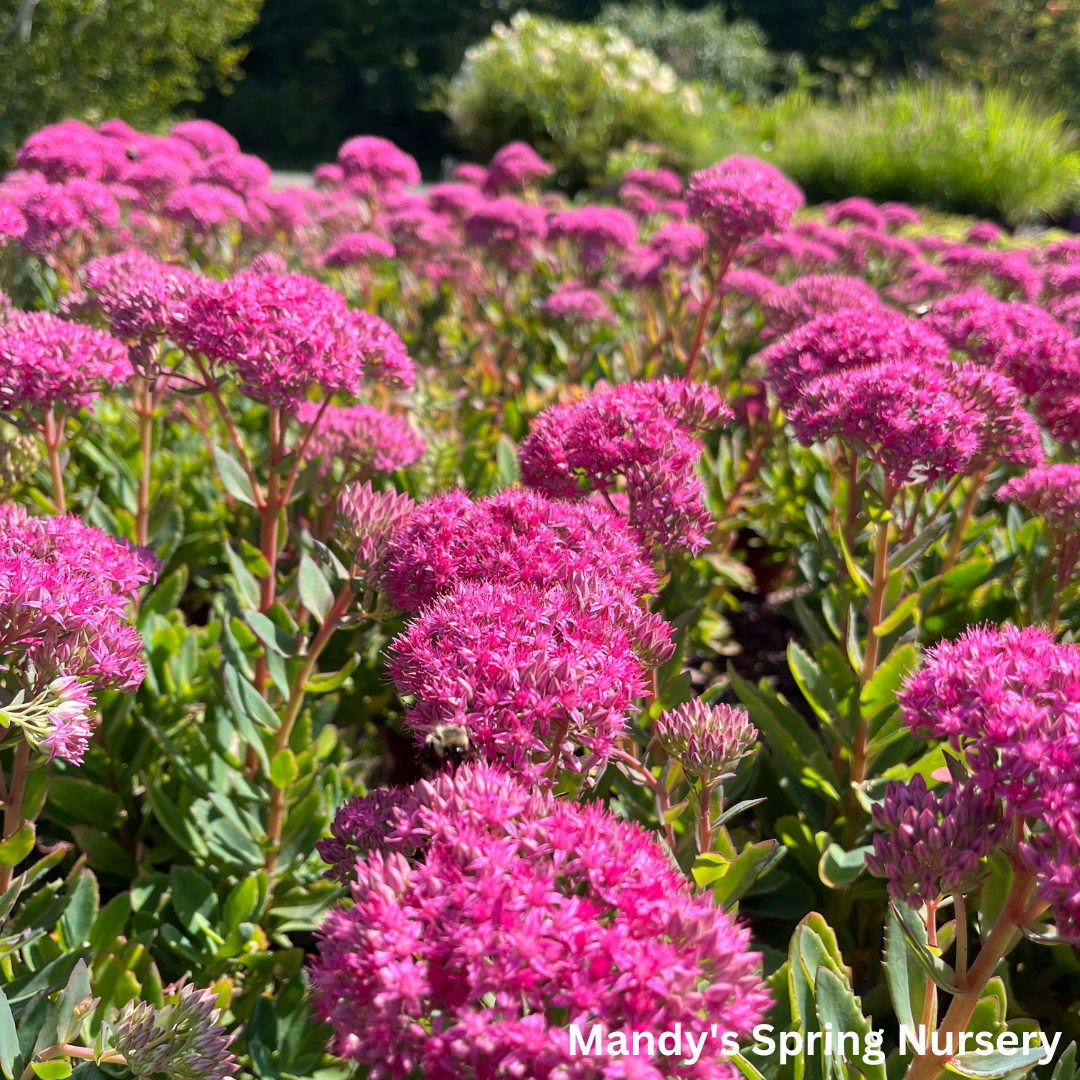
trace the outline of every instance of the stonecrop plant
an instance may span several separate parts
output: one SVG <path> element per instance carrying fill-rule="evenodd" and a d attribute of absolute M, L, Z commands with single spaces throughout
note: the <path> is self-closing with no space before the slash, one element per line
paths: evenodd
<path fill-rule="evenodd" d="M 426 189 L 414 160 L 383 138 L 350 138 L 308 189 L 272 187 L 270 170 L 214 124 L 187 120 L 162 137 L 109 121 L 48 127 L 29 138 L 0 186 L 0 1063 L 5 1080 L 145 1079 L 630 1080 L 1019 1080 L 1076 1080 L 1080 1013 L 1080 457 L 1080 241 L 1054 232 L 1034 238 L 857 198 L 818 208 L 770 164 L 735 156 L 685 178 L 666 168 L 629 168 L 613 198 L 564 197 L 553 165 L 520 141 Z"/>

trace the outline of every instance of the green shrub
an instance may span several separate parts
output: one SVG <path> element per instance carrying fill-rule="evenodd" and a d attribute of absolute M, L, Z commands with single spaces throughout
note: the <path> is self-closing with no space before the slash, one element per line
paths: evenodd
<path fill-rule="evenodd" d="M 945 210 L 996 218 L 1011 224 L 1057 216 L 1072 208 L 1080 183 L 1080 157 L 1073 148 L 1073 136 L 1060 114 L 1047 111 L 1035 98 L 1000 88 L 977 91 L 945 80 L 925 83 L 904 83 L 894 90 L 872 92 L 858 101 L 840 105 L 809 101 L 803 97 L 782 99 L 759 114 L 758 151 L 770 151 L 774 162 L 805 188 L 811 201 L 857 194 L 880 200 L 901 200 Z"/>
<path fill-rule="evenodd" d="M 208 84 L 228 85 L 247 49 L 234 43 L 257 19 L 263 0 L 112 0 L 108 4 L 86 0 L 50 0 L 39 5 L 23 0 L 0 0 L 0 162 L 11 157 L 17 144 L 43 124 L 72 116 L 92 123 L 115 115 L 141 127 L 154 128 L 167 121 L 175 105 L 199 99 Z"/>
<path fill-rule="evenodd" d="M 660 8 L 644 3 L 614 4 L 605 7 L 598 22 L 624 34 L 640 47 L 647 48 L 672 67 L 683 81 L 700 81 L 718 85 L 744 99 L 759 100 L 764 98 L 768 83 L 776 67 L 776 61 L 766 47 L 767 40 L 763 31 L 755 22 L 745 19 L 727 20 L 723 6 L 713 5 L 693 12 L 671 7 Z"/>
<path fill-rule="evenodd" d="M 561 184 L 574 188 L 603 177 L 608 154 L 633 139 L 666 146 L 673 161 L 688 159 L 700 131 L 701 97 L 695 88 L 680 82 L 673 69 L 611 27 L 568 23 L 519 12 L 508 26 L 496 24 L 492 35 L 468 51 L 464 65 L 449 86 L 446 108 L 461 143 L 483 160 L 499 147 L 517 138 L 529 142 L 556 166 Z"/>

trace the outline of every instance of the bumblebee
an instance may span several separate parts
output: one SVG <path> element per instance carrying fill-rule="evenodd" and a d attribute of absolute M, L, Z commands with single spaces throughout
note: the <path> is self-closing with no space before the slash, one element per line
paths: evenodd
<path fill-rule="evenodd" d="M 420 755 L 423 762 L 433 769 L 449 764 L 454 770 L 466 760 L 472 751 L 472 746 L 466 730 L 463 726 L 451 724 L 439 724 L 426 736 Z"/>

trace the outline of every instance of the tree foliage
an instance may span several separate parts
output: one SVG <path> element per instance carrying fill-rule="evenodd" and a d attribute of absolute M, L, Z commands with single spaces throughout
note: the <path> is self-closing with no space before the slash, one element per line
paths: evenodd
<path fill-rule="evenodd" d="M 8 158 L 16 146 L 40 125 L 71 116 L 94 122 L 114 115 L 148 129 L 163 124 L 177 105 L 199 99 L 209 85 L 228 87 L 247 48 L 235 42 L 256 21 L 263 0 L 0 0 L 0 150 Z"/>

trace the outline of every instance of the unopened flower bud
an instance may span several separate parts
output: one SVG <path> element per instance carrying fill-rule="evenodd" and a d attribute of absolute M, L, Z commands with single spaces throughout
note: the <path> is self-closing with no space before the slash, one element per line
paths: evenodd
<path fill-rule="evenodd" d="M 711 706 L 697 698 L 677 708 L 661 713 L 656 722 L 656 735 L 664 751 L 680 762 L 688 774 L 711 780 L 732 770 L 739 760 L 750 752 L 758 733 L 743 710 L 724 705 Z"/>

